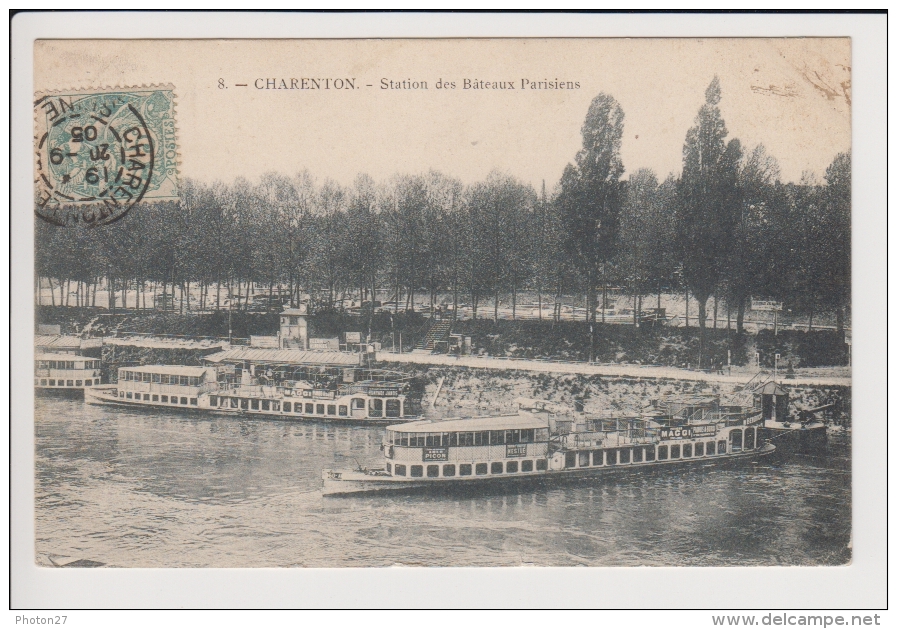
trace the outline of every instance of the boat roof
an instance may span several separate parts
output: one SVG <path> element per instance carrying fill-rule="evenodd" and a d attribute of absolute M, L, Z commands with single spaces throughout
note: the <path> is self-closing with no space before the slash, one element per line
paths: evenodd
<path fill-rule="evenodd" d="M 82 340 L 79 336 L 57 335 L 35 335 L 34 344 L 37 347 L 42 347 L 62 349 L 64 348 L 71 349 L 80 349 L 82 345 Z"/>
<path fill-rule="evenodd" d="M 143 373 L 153 373 L 173 375 L 198 376 L 204 375 L 208 368 L 196 366 L 168 365 L 137 365 L 131 366 L 120 367 L 120 370 L 140 372 Z"/>
<path fill-rule="evenodd" d="M 66 353 L 40 353 L 35 355 L 35 360 L 64 360 L 68 361 L 81 360 L 99 360 L 99 358 Z"/>
<path fill-rule="evenodd" d="M 460 432 L 494 430 L 525 429 L 548 428 L 548 417 L 522 413 L 518 415 L 495 416 L 439 420 L 424 420 L 387 426 L 387 430 L 406 433 L 441 432 Z"/>
<path fill-rule="evenodd" d="M 359 366 L 360 359 L 358 354 L 335 351 L 310 351 L 291 349 L 272 349 L 239 347 L 227 350 L 203 357 L 204 361 L 213 363 L 228 362 L 241 362 L 245 361 L 291 365 L 323 365 L 346 366 Z"/>

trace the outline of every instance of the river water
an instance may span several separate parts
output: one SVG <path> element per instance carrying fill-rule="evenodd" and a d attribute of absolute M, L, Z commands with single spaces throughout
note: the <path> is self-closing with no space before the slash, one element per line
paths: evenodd
<path fill-rule="evenodd" d="M 476 495 L 376 495 L 323 498 L 320 469 L 378 463 L 383 428 L 219 417 L 154 410 L 141 411 L 89 405 L 80 400 L 42 397 L 36 400 L 36 562 L 40 565 L 85 560 L 118 567 L 314 567 L 416 565 L 437 566 L 663 566 L 838 565 L 850 562 L 851 479 L 849 442 L 832 439 L 826 457 L 796 457 L 733 469 L 633 475 L 575 485 L 498 490 Z"/>

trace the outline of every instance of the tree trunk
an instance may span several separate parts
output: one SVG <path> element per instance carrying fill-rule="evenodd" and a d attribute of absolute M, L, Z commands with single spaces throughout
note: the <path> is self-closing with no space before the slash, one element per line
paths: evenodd
<path fill-rule="evenodd" d="M 457 276 L 453 280 L 453 312 L 452 321 L 453 325 L 456 322 L 459 303 L 458 281 Z"/>
<path fill-rule="evenodd" d="M 808 332 L 812 331 L 813 326 L 814 312 L 814 307 L 815 306 L 811 305 L 809 314 L 808 331 Z"/>
<path fill-rule="evenodd" d="M 845 322 L 844 309 L 841 305 L 836 308 L 836 322 L 837 330 L 840 334 L 844 332 L 844 324 Z"/>
<path fill-rule="evenodd" d="M 713 328 L 716 329 L 717 327 L 718 302 L 718 297 L 714 294 L 714 303 L 713 316 L 714 314 Z"/>
<path fill-rule="evenodd" d="M 100 278 L 95 278 L 93 285 L 93 289 L 91 299 L 91 307 L 96 308 L 96 298 L 98 286 Z"/>
<path fill-rule="evenodd" d="M 706 318 L 707 314 L 706 309 L 706 298 L 702 299 L 696 296 L 696 299 L 698 303 L 698 314 L 700 330 L 699 361 L 698 368 L 703 368 L 705 360 L 706 326 Z"/>
<path fill-rule="evenodd" d="M 537 287 L 538 301 L 538 320 L 542 322 L 542 297 L 541 284 L 539 283 Z"/>
<path fill-rule="evenodd" d="M 123 277 L 122 286 L 122 308 L 127 310 L 127 281 Z"/>
<path fill-rule="evenodd" d="M 65 307 L 68 307 L 69 305 L 70 289 L 70 285 L 71 281 L 69 278 L 65 283 L 65 304 L 64 302 Z"/>
<path fill-rule="evenodd" d="M 740 298 L 738 302 L 737 314 L 736 323 L 736 334 L 742 334 L 744 330 L 745 298 Z"/>
<path fill-rule="evenodd" d="M 562 286 L 560 277 L 558 277 L 558 280 L 555 298 L 554 319 L 554 323 L 560 323 L 561 305 L 560 300 L 561 296 Z"/>
<path fill-rule="evenodd" d="M 371 305 L 368 324 L 368 341 L 372 341 L 372 332 L 375 308 L 376 294 L 376 273 L 372 271 L 370 279 L 371 283 L 370 287 L 371 291 L 371 297 L 370 299 Z"/>

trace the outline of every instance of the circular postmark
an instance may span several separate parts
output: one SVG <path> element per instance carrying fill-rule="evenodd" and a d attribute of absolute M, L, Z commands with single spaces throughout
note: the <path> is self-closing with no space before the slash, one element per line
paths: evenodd
<path fill-rule="evenodd" d="M 56 225 L 74 225 L 95 226 L 108 224 L 123 218 L 130 209 L 143 198 L 152 182 L 156 144 L 137 96 L 125 93 L 101 93 L 72 97 L 45 96 L 34 102 L 39 135 L 35 138 L 36 145 L 35 213 L 42 219 Z"/>

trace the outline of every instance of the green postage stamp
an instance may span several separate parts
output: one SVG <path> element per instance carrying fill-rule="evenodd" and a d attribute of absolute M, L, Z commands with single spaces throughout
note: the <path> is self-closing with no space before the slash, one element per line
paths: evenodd
<path fill-rule="evenodd" d="M 174 90 L 171 85 L 128 88 L 61 91 L 37 94 L 35 100 L 35 212 L 42 219 L 59 226 L 77 225 L 92 226 L 108 224 L 120 219 L 140 200 L 155 201 L 178 199 L 177 159 Z"/>

